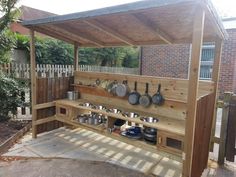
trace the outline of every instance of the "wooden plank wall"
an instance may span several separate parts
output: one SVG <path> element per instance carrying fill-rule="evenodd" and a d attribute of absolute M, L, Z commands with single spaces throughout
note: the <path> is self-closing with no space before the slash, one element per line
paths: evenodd
<path fill-rule="evenodd" d="M 198 100 L 197 105 L 197 118 L 195 130 L 195 134 L 193 154 L 192 173 L 196 176 L 201 176 L 203 171 L 207 166 L 209 150 L 209 146 L 211 134 L 211 129 L 213 117 L 214 107 L 214 100 L 215 102 L 214 94 L 210 94 L 208 95 L 203 97 Z"/>
<path fill-rule="evenodd" d="M 228 123 L 226 143 L 226 160 L 231 161 L 229 162 L 234 162 L 236 153 L 236 95 L 234 95 L 231 100 L 229 106 Z"/>
<path fill-rule="evenodd" d="M 63 77 L 59 78 L 37 78 L 37 104 L 39 104 L 51 102 L 58 99 L 62 99 L 66 97 L 66 93 L 70 88 L 71 90 L 70 86 L 73 82 L 73 77 Z M 37 126 L 37 133 L 41 133 L 55 129 L 60 127 L 64 124 L 57 121 L 53 121 L 40 125 Z M 55 107 L 50 107 L 52 108 L 48 108 L 37 110 L 37 120 L 40 120 L 54 115 L 55 113 Z"/>
<path fill-rule="evenodd" d="M 78 86 L 77 89 L 82 93 L 81 96 L 86 99 L 92 100 L 106 104 L 114 105 L 119 107 L 119 106 L 136 111 L 151 113 L 161 116 L 166 117 L 172 118 L 180 120 L 185 120 L 187 111 L 186 109 L 188 80 L 181 79 L 161 78 L 149 76 L 145 76 L 118 74 L 105 73 L 85 72 L 78 71 L 74 73 L 75 77 L 75 84 L 81 83 L 84 85 L 94 84 L 98 77 L 101 81 L 105 80 L 122 82 L 123 80 L 127 80 L 130 89 L 133 90 L 135 81 L 139 82 L 137 90 L 138 90 L 140 94 L 144 94 L 145 90 L 145 82 L 149 83 L 149 93 L 151 96 L 157 92 L 157 85 L 160 83 L 162 86 L 161 91 L 164 96 L 166 100 L 164 106 L 158 106 L 152 105 L 148 108 L 144 108 L 138 105 L 133 106 L 128 103 L 127 98 L 123 98 L 115 97 L 109 94 L 102 88 L 93 88 L 84 86 Z M 213 82 L 203 81 L 200 84 L 199 95 L 206 95 L 213 92 Z"/>

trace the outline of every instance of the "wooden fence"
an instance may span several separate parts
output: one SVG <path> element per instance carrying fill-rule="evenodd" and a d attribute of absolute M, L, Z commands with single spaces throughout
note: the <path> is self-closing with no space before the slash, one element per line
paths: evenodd
<path fill-rule="evenodd" d="M 225 160 L 232 162 L 235 162 L 236 148 L 236 94 L 235 94 L 228 92 L 224 94 L 224 100 L 222 101 L 218 101 L 217 107 L 222 110 L 221 120 L 220 131 L 220 137 L 213 136 L 212 139 L 212 143 L 216 143 L 219 144 L 218 158 L 218 162 L 220 165 L 224 164 Z"/>
<path fill-rule="evenodd" d="M 74 66 L 72 65 L 59 65 L 41 64 L 37 64 L 36 69 L 35 67 L 36 72 L 36 76 L 45 78 L 46 77 L 52 78 L 57 77 L 68 77 L 73 76 Z M 30 66 L 29 64 L 17 63 L 13 63 L 9 64 L 6 64 L 0 65 L 0 70 L 1 70 L 6 73 L 11 74 L 16 78 L 22 78 L 29 79 L 30 77 Z M 79 70 L 82 71 L 106 72 L 116 73 L 131 74 L 139 74 L 139 68 L 134 68 L 114 67 L 97 66 L 87 65 L 79 65 Z"/>
<path fill-rule="evenodd" d="M 73 77 L 63 77 L 59 78 L 37 78 L 37 83 L 36 83 L 38 86 L 37 93 L 36 97 L 38 105 L 51 102 L 57 99 L 62 99 L 66 98 L 66 94 L 68 90 L 73 90 L 70 87 L 73 82 Z M 37 109 L 37 116 L 36 120 L 37 126 L 37 133 L 40 133 L 52 130 L 60 127 L 64 125 L 64 124 L 57 121 L 53 121 L 45 123 L 44 124 L 44 119 L 46 119 L 51 116 L 55 115 L 55 105 L 51 107 L 45 108 L 41 108 Z"/>

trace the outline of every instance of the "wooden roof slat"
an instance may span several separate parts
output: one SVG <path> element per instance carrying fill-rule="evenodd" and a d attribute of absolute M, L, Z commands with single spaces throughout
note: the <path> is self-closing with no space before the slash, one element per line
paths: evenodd
<path fill-rule="evenodd" d="M 178 42 L 191 43 L 192 39 L 192 33 L 193 17 L 195 13 L 192 9 L 205 9 L 206 14 L 204 38 L 208 39 L 217 37 L 223 39 L 227 38 L 227 33 L 223 27 L 220 19 L 210 1 L 206 0 L 143 0 L 137 2 L 116 6 L 93 10 L 91 11 L 55 16 L 47 18 L 22 22 L 26 27 L 30 28 L 34 27 L 35 30 L 43 26 L 56 26 L 58 31 L 53 30 L 49 33 L 55 32 L 55 36 L 59 35 L 61 40 L 63 36 L 66 41 L 72 43 L 76 40 L 82 44 L 79 46 L 102 47 L 110 47 L 120 45 L 140 45 L 144 44 L 151 45 L 180 43 Z M 71 36 L 77 36 L 76 39 Z M 50 34 L 51 37 L 54 34 Z"/>
<path fill-rule="evenodd" d="M 109 27 L 104 25 L 105 24 L 101 24 L 98 20 L 86 20 L 82 21 L 93 27 L 99 30 L 108 34 L 108 35 L 112 36 L 117 39 L 129 45 L 135 45 L 135 42 L 130 39 L 124 35 L 119 33 L 113 29 Z"/>
<path fill-rule="evenodd" d="M 59 26 L 55 24 L 56 25 L 51 25 L 51 27 L 47 26 L 47 27 L 60 33 L 64 33 L 65 35 L 72 36 L 73 38 L 85 40 L 90 42 L 98 46 L 99 47 L 104 47 L 104 43 L 103 43 L 100 41 L 94 38 L 93 37 L 86 34 L 82 33 L 79 32 L 75 34 L 75 33 L 70 32 L 69 33 L 65 27 Z M 71 27 L 70 27 L 71 29 L 73 28 Z"/>
<path fill-rule="evenodd" d="M 173 43 L 173 39 L 167 34 L 158 27 L 159 26 L 153 23 L 155 22 L 153 22 L 144 15 L 140 14 L 135 13 L 137 14 L 132 14 L 140 23 L 141 24 L 145 26 L 151 31 L 158 35 L 159 39 L 160 38 L 168 44 L 172 44 Z"/>

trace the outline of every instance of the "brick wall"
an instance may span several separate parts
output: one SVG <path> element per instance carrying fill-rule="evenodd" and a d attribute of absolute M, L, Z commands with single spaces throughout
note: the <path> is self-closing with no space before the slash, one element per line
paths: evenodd
<path fill-rule="evenodd" d="M 142 48 L 142 56 L 141 71 L 143 75 L 147 75 L 163 77 L 186 78 L 188 77 L 188 72 L 190 52 L 190 45 L 160 45 L 158 46 L 147 46 Z M 236 29 L 230 29 L 232 30 L 227 30 L 229 35 L 229 39 L 224 42 L 222 56 L 219 87 L 219 91 L 221 95 L 226 91 L 234 91 L 236 94 Z"/>
<path fill-rule="evenodd" d="M 227 30 L 229 36 L 228 40 L 225 41 L 223 46 L 222 57 L 221 67 L 220 76 L 219 86 L 220 94 L 221 94 L 226 91 L 234 91 L 236 94 L 236 29 Z"/>
<path fill-rule="evenodd" d="M 143 47 L 142 50 L 142 66 L 141 71 L 143 75 L 147 75 L 165 77 L 183 78 L 187 78 L 188 76 L 188 71 L 189 59 L 190 49 L 189 45 L 185 45 L 181 44 L 182 45 L 167 45 L 151 46 Z"/>

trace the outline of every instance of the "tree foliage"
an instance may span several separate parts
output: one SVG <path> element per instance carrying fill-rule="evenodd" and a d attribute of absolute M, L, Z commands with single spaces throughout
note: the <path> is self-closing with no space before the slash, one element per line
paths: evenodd
<path fill-rule="evenodd" d="M 71 45 L 65 43 L 65 42 L 50 38 L 48 38 L 36 37 L 35 45 L 36 51 L 36 63 L 39 64 L 73 64 L 73 49 Z M 27 51 L 28 59 L 29 60 L 30 51 L 29 42 L 29 38 L 30 37 L 19 34 L 15 34 L 16 38 L 16 48 L 19 49 Z"/>
<path fill-rule="evenodd" d="M 13 33 L 8 30 L 4 30 L 0 35 L 0 64 L 4 63 L 8 63 L 10 62 L 11 54 L 11 50 L 14 48 L 15 44 L 15 39 Z"/>
<path fill-rule="evenodd" d="M 0 31 L 2 31 L 6 28 L 7 28 L 10 23 L 15 20 L 15 18 L 19 12 L 15 6 L 18 0 L 0 0 L 0 13 L 3 14 L 3 15 L 0 20 Z"/>
<path fill-rule="evenodd" d="M 23 85 L 18 81 L 12 78 L 7 76 L 0 72 L 0 109 L 1 107 L 0 116 L 0 121 L 2 121 L 6 120 L 10 118 L 9 114 L 10 112 L 14 115 L 16 115 L 17 111 L 17 107 L 21 106 L 23 103 L 21 100 L 21 94 L 23 90 Z"/>
<path fill-rule="evenodd" d="M 95 65 L 105 66 L 109 66 L 113 67 L 114 66 L 119 67 L 123 66 L 124 67 L 138 67 L 139 59 L 139 48 L 137 47 L 112 47 L 110 48 L 83 48 L 79 50 L 79 52 L 80 64 Z"/>
<path fill-rule="evenodd" d="M 13 34 L 8 30 L 9 24 L 16 19 L 14 18 L 17 17 L 18 11 L 15 7 L 15 5 L 17 2 L 17 0 L 0 0 L 0 14 L 4 15 L 0 18 L 0 64 L 3 63 L 8 63 L 10 60 L 11 53 L 10 53 L 14 46 L 15 42 Z"/>
<path fill-rule="evenodd" d="M 86 65 L 114 66 L 119 67 L 123 66 L 124 67 L 138 67 L 139 57 L 139 48 L 135 47 L 115 47 L 111 48 L 79 48 L 79 64 Z M 61 41 L 55 39 L 49 38 L 36 37 L 36 41 L 35 45 L 36 49 L 36 62 L 39 64 L 73 64 L 73 46 Z M 29 39 L 27 36 L 23 36 L 19 34 L 16 34 L 16 45 L 18 49 L 22 49 L 28 51 L 28 58 L 29 56 Z"/>

